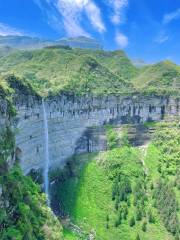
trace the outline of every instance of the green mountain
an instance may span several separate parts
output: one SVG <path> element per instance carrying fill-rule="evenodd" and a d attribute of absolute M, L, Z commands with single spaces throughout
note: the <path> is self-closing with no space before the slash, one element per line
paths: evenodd
<path fill-rule="evenodd" d="M 8 55 L 14 52 L 15 50 L 12 48 L 8 46 L 0 46 L 0 58 Z"/>
<path fill-rule="evenodd" d="M 111 71 L 118 76 L 122 77 L 124 80 L 128 80 L 129 81 L 138 74 L 138 70 L 132 63 L 124 51 L 120 50 L 116 50 L 116 51 L 109 52 L 103 51 L 98 51 L 94 53 L 94 57 L 96 57 L 101 64 L 106 67 Z"/>
<path fill-rule="evenodd" d="M 175 64 L 169 61 L 165 61 L 149 66 L 147 66 L 141 69 L 139 74 L 133 79 L 133 83 L 137 89 L 141 90 L 158 91 L 165 92 L 167 91 L 171 92 L 175 91 L 176 92 L 180 90 L 180 67 Z"/>
<path fill-rule="evenodd" d="M 65 38 L 57 40 L 48 40 L 35 37 L 23 36 L 0 36 L 0 47 L 8 46 L 12 48 L 21 49 L 35 49 L 44 47 L 49 46 L 59 45 L 60 46 L 68 46 L 72 48 L 80 48 L 96 50 L 98 49 L 102 49 L 102 46 L 99 42 L 94 39 L 85 37 L 69 38 Z"/>
<path fill-rule="evenodd" d="M 103 51 L 96 51 L 76 49 L 50 48 L 45 49 L 30 51 L 17 51 L 12 54 L 0 59 L 0 68 L 1 74 L 13 73 L 27 80 L 35 88 L 38 93 L 46 95 L 49 94 L 54 94 L 60 91 L 64 91 L 82 95 L 90 93 L 96 95 L 118 93 L 125 93 L 133 91 L 133 86 L 129 79 L 137 73 L 136 68 L 131 63 L 123 52 L 117 52 L 107 53 Z M 128 72 L 125 70 L 128 69 Z"/>
<path fill-rule="evenodd" d="M 166 94 L 173 94 L 178 98 L 180 91 L 180 66 L 168 61 L 144 66 L 140 68 L 135 66 L 123 51 L 104 51 L 98 48 L 93 40 L 81 38 L 59 41 L 47 46 L 43 43 L 45 48 L 33 50 L 18 50 L 4 45 L 0 46 L 0 114 L 6 118 L 7 123 L 0 132 L 0 240 L 85 240 L 89 239 L 106 240 L 180 240 L 180 227 L 180 128 L 179 119 L 171 121 L 165 118 L 162 123 L 150 122 L 138 125 L 129 124 L 121 126 L 106 125 L 101 126 L 107 141 L 107 147 L 106 151 L 94 154 L 90 153 L 77 155 L 69 159 L 64 169 L 51 171 L 49 175 L 51 186 L 51 201 L 52 207 L 63 219 L 63 229 L 59 220 L 46 205 L 46 199 L 37 182 L 42 184 L 41 173 L 32 172 L 29 176 L 24 176 L 18 166 L 18 158 L 12 167 L 8 168 L 8 157 L 14 158 L 13 153 L 19 150 L 15 148 L 15 137 L 16 131 L 11 125 L 16 114 L 12 99 L 13 93 L 27 95 L 33 95 L 40 99 L 40 95 L 45 96 L 63 93 L 78 95 L 88 95 L 99 96 L 114 95 L 151 94 L 158 94 L 162 96 Z M 24 39 L 20 37 L 5 37 L 3 41 L 17 48 L 37 46 L 42 44 L 38 39 Z M 144 142 L 142 146 L 136 146 L 132 139 L 133 134 L 139 139 L 144 134 L 148 134 L 148 142 Z M 33 139 L 27 132 L 27 138 Z M 38 121 L 39 115 L 34 117 Z M 57 119 L 54 124 L 58 124 Z"/>
<path fill-rule="evenodd" d="M 67 46 L 74 48 L 82 48 L 95 50 L 100 49 L 102 49 L 102 45 L 97 41 L 94 39 L 82 36 L 74 38 L 67 38 L 61 39 L 55 42 L 60 45 Z"/>
<path fill-rule="evenodd" d="M 98 154 L 87 154 L 74 157 L 68 164 L 63 174 L 59 176 L 60 181 L 58 185 L 54 186 L 54 195 L 61 204 L 63 210 L 72 220 L 75 225 L 81 226 L 81 233 L 89 232 L 98 239 L 108 240 L 113 239 L 134 240 L 138 239 L 147 240 L 176 240 L 179 236 L 179 205 L 180 201 L 179 188 L 179 169 L 180 137 L 180 130 L 177 123 L 172 123 L 154 124 L 156 123 L 143 126 L 150 130 L 154 129 L 153 138 L 149 143 L 141 147 L 133 147 L 128 140 L 129 136 L 125 131 L 129 131 L 132 126 L 128 125 L 121 128 L 120 132 L 115 128 L 108 126 L 107 130 L 109 150 Z M 81 239 L 69 230 L 65 232 L 65 237 L 67 234 L 67 239 Z"/>
<path fill-rule="evenodd" d="M 0 47 L 8 46 L 12 48 L 21 49 L 28 49 L 41 48 L 48 45 L 52 44 L 52 42 L 47 40 L 40 39 L 35 37 L 23 36 L 0 36 Z"/>
<path fill-rule="evenodd" d="M 97 95 L 106 94 L 114 94 L 138 92 L 149 94 L 177 94 L 180 90 L 180 67 L 173 63 L 168 61 L 146 66 L 141 68 L 136 68 L 123 51 L 117 51 L 109 52 L 101 50 L 97 50 L 93 51 L 89 49 L 74 49 L 54 46 L 42 49 L 29 51 L 20 51 L 8 49 L 3 53 L 5 56 L 0 58 L 0 70 L 2 75 L 12 73 L 25 79 L 35 88 L 37 92 L 44 95 L 55 94 L 60 91 L 64 91 L 81 95 L 86 94 L 93 94 Z"/>
<path fill-rule="evenodd" d="M 133 65 L 139 68 L 141 68 L 147 65 L 148 65 L 144 60 L 140 59 L 133 59 L 131 60 L 133 64 Z"/>

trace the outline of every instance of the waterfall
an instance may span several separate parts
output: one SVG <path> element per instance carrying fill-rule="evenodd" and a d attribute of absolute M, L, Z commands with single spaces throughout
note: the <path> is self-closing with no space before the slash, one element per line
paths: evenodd
<path fill-rule="evenodd" d="M 48 125 L 46 109 L 45 104 L 43 99 L 42 101 L 43 115 L 44 131 L 44 147 L 45 151 L 44 152 L 45 156 L 44 154 L 45 159 L 44 170 L 44 178 L 45 192 L 47 196 L 47 203 L 48 207 L 50 205 L 49 190 L 49 175 L 48 177 L 49 171 L 49 140 Z"/>

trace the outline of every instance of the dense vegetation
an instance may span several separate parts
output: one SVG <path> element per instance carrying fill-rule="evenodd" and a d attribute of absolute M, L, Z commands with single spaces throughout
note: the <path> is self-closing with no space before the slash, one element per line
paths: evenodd
<path fill-rule="evenodd" d="M 114 61 L 112 54 L 106 54 L 102 51 L 93 51 L 77 49 L 70 50 L 54 48 L 50 49 L 37 50 L 33 51 L 19 51 L 0 59 L 1 73 L 5 74 L 8 72 L 16 74 L 21 77 L 25 77 L 26 79 L 34 88 L 38 92 L 45 95 L 58 93 L 60 91 L 68 92 L 80 95 L 92 93 L 96 95 L 118 93 L 126 93 L 132 91 L 132 86 L 127 80 L 130 71 L 125 71 L 129 65 L 134 71 L 134 68 L 124 55 L 121 53 L 122 57 L 119 57 L 119 63 L 116 64 L 115 60 L 119 55 L 114 53 Z M 115 67 L 114 67 L 113 71 L 106 66 L 112 61 Z M 120 67 L 121 75 L 117 75 L 116 70 L 118 66 L 115 66 L 118 64 Z M 104 58 L 108 60 L 105 63 Z M 122 66 L 120 62 L 124 62 Z M 100 63 L 102 60 L 103 64 Z"/>
<path fill-rule="evenodd" d="M 14 51 L 6 56 L 0 58 L 0 70 L 2 75 L 10 74 L 14 74 L 28 81 L 38 93 L 42 95 L 55 94 L 62 92 L 67 92 L 72 94 L 81 95 L 94 94 L 92 95 L 126 94 L 138 93 L 155 94 L 176 94 L 179 92 L 180 80 L 180 67 L 170 62 L 163 62 L 153 65 L 144 67 L 139 69 L 134 66 L 123 51 L 119 51 L 107 52 L 102 50 L 74 49 L 67 47 L 62 47 L 52 46 L 44 49 L 28 51 Z"/>
<path fill-rule="evenodd" d="M 59 220 L 55 217 L 50 209 L 46 205 L 46 199 L 45 195 L 41 193 L 40 187 L 34 183 L 30 177 L 25 177 L 17 165 L 12 167 L 13 163 L 12 163 L 14 144 L 14 135 L 9 127 L 1 132 L 0 143 L 0 239 L 3 240 L 36 240 L 51 239 L 58 240 L 62 239 L 62 229 Z M 8 156 L 11 162 L 7 162 Z"/>
<path fill-rule="evenodd" d="M 174 93 L 176 97 L 180 92 L 180 67 L 170 62 L 163 62 L 139 69 L 134 66 L 123 51 L 106 52 L 102 50 L 74 49 L 68 46 L 51 45 L 43 49 L 28 51 L 19 51 L 6 47 L 0 48 L 0 69 L 1 73 L 0 82 L 0 113 L 6 115 L 8 125 L 0 131 L 0 239 L 5 240 L 54 240 L 64 239 L 68 240 L 85 239 L 95 236 L 97 240 L 121 239 L 126 240 L 180 240 L 180 234 L 180 141 L 180 126 L 178 122 L 161 124 L 151 123 L 146 124 L 142 127 L 148 128 L 155 127 L 155 132 L 151 142 L 141 147 L 133 147 L 130 143 L 128 133 L 129 126 L 123 127 L 119 130 L 109 125 L 105 126 L 107 141 L 107 152 L 77 156 L 70 160 L 64 170 L 51 173 L 51 178 L 55 183 L 52 188 L 52 205 L 55 212 L 63 217 L 63 231 L 59 221 L 47 206 L 45 196 L 41 191 L 39 186 L 33 182 L 31 178 L 23 176 L 17 164 L 10 168 L 8 161 L 13 159 L 13 150 L 15 145 L 13 132 L 10 126 L 10 118 L 16 114 L 12 102 L 12 96 L 25 95 L 33 95 L 37 97 L 65 93 L 79 95 L 85 95 L 104 96 L 114 94 L 156 94 L 161 95 Z M 35 43 L 38 44 L 38 39 L 34 39 Z M 15 41 L 11 38 L 6 41 Z M 79 38 L 79 43 L 84 39 Z M 31 39 L 25 39 L 31 43 Z"/>
<path fill-rule="evenodd" d="M 176 236 L 176 239 L 179 239 L 180 230 L 179 227 L 180 225 L 179 220 L 179 205 L 180 201 L 179 194 L 179 177 L 180 155 L 180 129 L 178 123 L 166 124 L 160 124 L 156 133 L 153 141 L 149 148 L 147 156 L 147 164 L 149 164 L 148 161 L 156 160 L 157 161 L 152 167 L 149 171 L 152 171 L 152 178 L 154 182 L 155 187 L 153 196 L 154 200 L 154 205 L 158 210 L 160 214 L 162 220 L 167 230 Z"/>
<path fill-rule="evenodd" d="M 53 189 L 53 193 L 60 203 L 61 208 L 59 210 L 63 216 L 70 216 L 72 223 L 80 227 L 82 235 L 78 239 L 84 239 L 91 234 L 98 239 L 114 239 L 133 240 L 137 239 L 150 240 L 179 239 L 179 205 L 180 201 L 178 164 L 180 151 L 179 132 L 179 125 L 166 123 L 162 126 L 157 124 L 145 124 L 147 128 L 152 126 L 156 128 L 152 142 L 147 147 L 146 145 L 141 148 L 133 147 L 129 144 L 127 132 L 121 129 L 121 134 L 111 126 L 106 127 L 109 150 L 106 152 L 92 155 L 88 154 L 73 158 L 68 164 L 65 172 L 56 179 L 55 189 Z M 70 229 L 67 233 L 68 239 L 77 239 Z M 127 130 L 128 126 L 123 128 Z M 67 229 L 69 225 L 66 225 Z"/>
<path fill-rule="evenodd" d="M 47 208 L 45 195 L 42 194 L 39 187 L 32 181 L 30 177 L 24 177 L 18 167 L 14 167 L 11 171 L 5 174 L 0 177 L 0 183 L 2 187 L 2 191 L 0 213 L 0 239 L 5 240 L 24 240 L 22 239 L 31 240 L 47 240 L 51 239 L 58 240 L 62 239 L 62 229 L 60 224 L 49 208 Z"/>
<path fill-rule="evenodd" d="M 146 66 L 140 70 L 140 74 L 137 75 L 133 80 L 133 82 L 137 89 L 142 90 L 145 92 L 150 92 L 155 93 L 159 91 L 163 94 L 168 94 L 172 93 L 176 94 L 179 92 L 180 88 L 180 67 L 175 64 L 169 61 L 165 61 L 150 66 Z"/>
<path fill-rule="evenodd" d="M 14 136 L 10 128 L 8 127 L 4 129 L 1 129 L 0 136 L 0 174 L 1 176 L 4 172 L 8 171 L 8 166 L 7 159 L 10 155 L 11 157 L 12 149 L 13 149 L 15 145 L 15 141 Z"/>
<path fill-rule="evenodd" d="M 30 177 L 23 176 L 22 172 L 18 166 L 17 159 L 15 159 L 15 142 L 13 128 L 11 125 L 12 117 L 15 113 L 10 93 L 21 90 L 24 94 L 28 94 L 31 89 L 29 85 L 25 86 L 23 82 L 13 76 L 9 76 L 5 82 L 3 79 L 0 83 L 0 99 L 1 97 L 0 115 L 6 119 L 6 124 L 1 123 L 0 136 L 0 240 L 41 240 L 50 239 L 59 240 L 63 239 L 62 228 L 60 222 L 54 215 L 51 210 L 47 207 L 45 195 L 42 192 L 39 186 L 34 183 Z"/>

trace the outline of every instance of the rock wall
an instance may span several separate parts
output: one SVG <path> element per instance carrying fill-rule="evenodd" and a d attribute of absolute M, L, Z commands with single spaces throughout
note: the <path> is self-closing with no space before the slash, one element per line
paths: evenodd
<path fill-rule="evenodd" d="M 48 98 L 45 102 L 46 109 L 48 117 L 50 164 L 52 168 L 59 167 L 63 167 L 67 158 L 71 157 L 73 154 L 82 152 L 103 150 L 106 146 L 106 141 L 104 138 L 103 128 L 100 127 L 107 123 L 121 124 L 133 122 L 136 123 L 144 122 L 148 120 L 153 120 L 158 121 L 162 119 L 167 115 L 180 115 L 180 104 L 179 100 L 171 98 L 134 96 L 132 97 L 120 97 L 116 96 L 102 97 L 97 98 L 93 97 L 77 97 L 61 95 L 59 96 Z M 44 143 L 43 116 L 41 100 L 31 96 L 24 96 L 22 95 L 15 98 L 15 103 L 17 110 L 17 116 L 16 121 L 17 131 L 16 135 L 17 157 L 24 172 L 26 175 L 30 170 L 43 168 L 44 164 Z"/>

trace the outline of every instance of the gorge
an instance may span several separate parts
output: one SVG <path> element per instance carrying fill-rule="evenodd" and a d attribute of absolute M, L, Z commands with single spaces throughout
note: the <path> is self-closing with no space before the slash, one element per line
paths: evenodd
<path fill-rule="evenodd" d="M 132 240 L 139 239 L 152 240 L 172 240 L 179 235 L 179 175 L 179 125 L 180 109 L 179 86 L 180 75 L 179 66 L 167 61 L 137 69 L 122 51 L 107 52 L 102 50 L 73 49 L 54 46 L 42 49 L 26 51 L 15 50 L 4 57 L 0 57 L 0 67 L 2 74 L 0 81 L 0 174 L 0 211 L 2 219 L 0 217 L 0 237 L 5 240 L 18 235 L 17 240 L 21 239 L 72 240 L 88 239 L 107 240 L 115 239 Z"/>
<path fill-rule="evenodd" d="M 95 126 L 97 128 L 109 123 L 113 124 L 134 123 L 136 124 L 148 121 L 162 121 L 165 115 L 179 116 L 180 103 L 179 99 L 163 97 L 147 97 L 139 96 L 125 97 L 111 96 L 98 98 L 92 97 L 77 97 L 61 95 L 53 98 L 46 99 L 42 104 L 40 100 L 32 96 L 24 97 L 23 95 L 18 97 L 16 101 L 17 116 L 16 117 L 17 126 L 18 130 L 16 136 L 16 145 L 19 150 L 20 154 L 18 157 L 22 170 L 26 175 L 32 169 L 36 170 L 45 168 L 45 176 L 47 176 L 47 171 L 48 167 L 53 168 L 57 167 L 62 168 L 65 164 L 66 160 L 75 154 L 88 152 L 101 151 L 106 150 L 106 147 L 95 143 L 91 143 L 91 139 L 88 139 L 88 136 L 84 136 L 84 143 L 82 139 L 81 145 L 78 145 L 79 141 L 83 136 L 88 128 Z M 49 139 L 48 141 L 46 115 L 49 128 Z M 45 143 L 44 141 L 43 132 L 45 128 Z M 47 143 L 49 141 L 49 154 Z M 46 160 L 44 163 L 44 151 Z M 49 192 L 47 188 L 45 192 Z M 45 110 L 45 104 L 46 106 L 46 113 Z M 49 163 L 48 155 L 50 159 Z"/>

